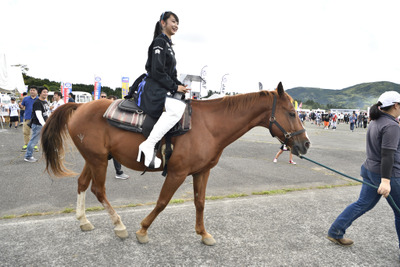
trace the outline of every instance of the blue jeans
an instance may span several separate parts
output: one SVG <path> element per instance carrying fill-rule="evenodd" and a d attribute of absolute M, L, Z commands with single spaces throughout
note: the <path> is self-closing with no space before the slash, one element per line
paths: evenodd
<path fill-rule="evenodd" d="M 354 129 L 355 123 L 350 123 L 350 130 L 353 131 Z"/>
<path fill-rule="evenodd" d="M 34 146 L 36 146 L 39 141 L 42 125 L 32 124 L 32 133 L 31 138 L 27 146 L 27 152 L 26 150 L 25 158 L 29 158 L 32 157 L 33 153 Z"/>
<path fill-rule="evenodd" d="M 381 197 L 381 195 L 377 193 L 377 189 L 371 187 L 363 183 L 362 186 L 359 198 L 357 201 L 351 204 L 340 214 L 331 226 L 328 232 L 328 236 L 338 239 L 343 238 L 347 228 L 358 218 L 365 213 L 373 208 L 377 204 Z M 364 181 L 379 187 L 381 181 L 381 177 L 379 174 L 373 173 L 369 171 L 363 166 L 361 168 L 361 175 Z M 391 177 L 391 190 L 390 194 L 398 207 L 400 204 L 400 178 Z M 392 205 L 391 201 L 387 198 L 388 203 L 392 208 L 394 212 L 395 216 L 395 224 L 396 230 L 398 237 L 400 243 L 400 214 Z"/>

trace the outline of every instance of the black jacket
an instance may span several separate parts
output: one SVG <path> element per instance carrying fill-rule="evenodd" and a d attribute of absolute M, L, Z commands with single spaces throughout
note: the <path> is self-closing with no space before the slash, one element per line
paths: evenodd
<path fill-rule="evenodd" d="M 174 94 L 182 83 L 177 79 L 177 75 L 175 54 L 172 48 L 171 40 L 165 34 L 161 34 L 153 40 L 148 50 L 148 59 L 146 63 L 146 71 L 148 72 L 148 76 L 143 80 L 139 86 L 137 103 L 147 114 L 153 117 L 159 117 L 163 111 L 166 96 L 168 91 L 169 93 Z"/>

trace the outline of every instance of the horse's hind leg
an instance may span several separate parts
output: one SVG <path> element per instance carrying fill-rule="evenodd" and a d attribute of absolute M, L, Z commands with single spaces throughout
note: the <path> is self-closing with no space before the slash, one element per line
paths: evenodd
<path fill-rule="evenodd" d="M 91 165 L 91 169 L 93 176 L 91 190 L 98 200 L 109 214 L 114 225 L 115 225 L 114 230 L 115 234 L 120 238 L 124 238 L 128 237 L 128 233 L 125 226 L 122 222 L 120 217 L 110 204 L 106 196 L 105 189 L 105 183 L 107 166 L 108 162 L 106 158 L 104 162 L 98 163 Z"/>
<path fill-rule="evenodd" d="M 85 199 L 86 191 L 88 187 L 91 180 L 91 174 L 90 170 L 87 165 L 86 163 L 84 167 L 84 168 L 78 180 L 78 194 L 77 198 L 76 217 L 80 222 L 80 227 L 82 231 L 89 231 L 94 229 L 94 226 L 87 220 L 85 212 Z"/>
<path fill-rule="evenodd" d="M 206 188 L 210 171 L 211 170 L 207 170 L 207 171 L 193 175 L 194 200 L 194 202 L 196 209 L 196 223 L 195 227 L 196 233 L 202 236 L 202 242 L 206 245 L 213 246 L 216 242 L 212 236 L 212 235 L 208 233 L 205 229 L 204 222 L 204 214 L 205 200 Z"/>

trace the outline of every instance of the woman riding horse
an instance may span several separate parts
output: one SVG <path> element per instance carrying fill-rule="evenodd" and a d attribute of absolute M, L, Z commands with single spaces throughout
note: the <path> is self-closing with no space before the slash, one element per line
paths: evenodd
<path fill-rule="evenodd" d="M 147 167 L 154 168 L 159 168 L 161 164 L 161 159 L 157 157 L 154 149 L 157 142 L 179 121 L 182 116 L 186 106 L 184 102 L 171 97 L 167 97 L 168 92 L 172 95 L 178 92 L 182 95 L 189 90 L 177 79 L 177 75 L 175 53 L 172 48 L 172 44 L 171 37 L 178 31 L 179 19 L 173 12 L 164 12 L 161 16 L 155 27 L 154 38 L 148 50 L 148 57 L 146 67 L 147 75 L 139 85 L 137 102 L 138 106 L 146 112 L 151 117 L 159 118 L 148 137 L 139 147 L 137 161 L 140 162 L 142 153 L 145 157 L 144 163 Z M 165 112 L 162 111 L 165 106 Z"/>

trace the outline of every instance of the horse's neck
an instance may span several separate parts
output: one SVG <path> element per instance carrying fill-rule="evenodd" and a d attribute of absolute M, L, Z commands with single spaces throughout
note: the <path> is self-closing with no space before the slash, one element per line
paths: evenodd
<path fill-rule="evenodd" d="M 225 147 L 239 138 L 251 129 L 259 125 L 265 117 L 266 113 L 271 111 L 260 98 L 254 105 L 247 109 L 240 108 L 238 109 L 233 108 L 228 110 L 226 106 L 219 103 L 213 103 L 214 106 L 210 109 L 210 112 L 205 112 L 206 119 L 209 126 L 208 128 L 212 135 L 216 140 L 217 143 L 223 147 Z"/>

